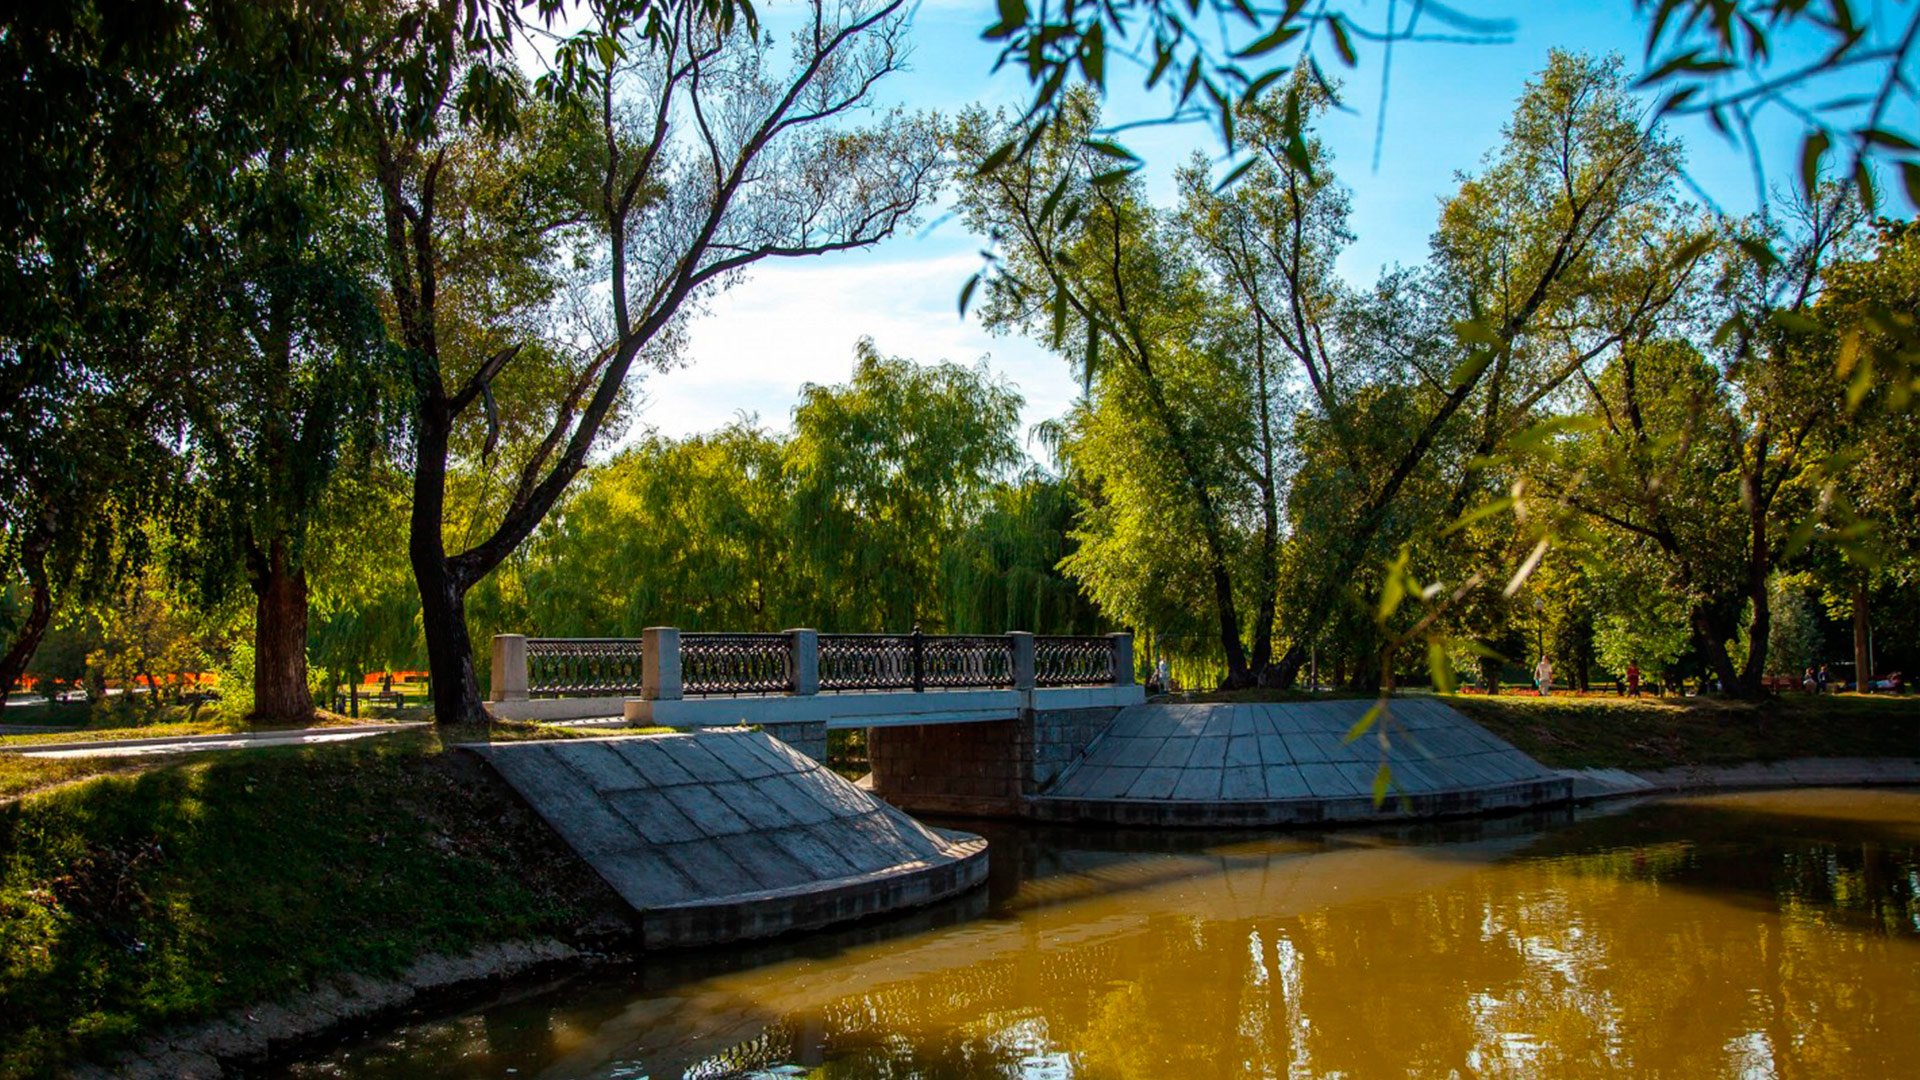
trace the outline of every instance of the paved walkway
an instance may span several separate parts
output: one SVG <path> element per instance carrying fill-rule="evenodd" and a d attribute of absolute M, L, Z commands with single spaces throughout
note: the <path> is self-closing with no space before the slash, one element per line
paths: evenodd
<path fill-rule="evenodd" d="M 77 731 L 82 729 L 76 726 L 39 725 L 29 724 L 0 724 L 0 736 L 16 735 L 55 734 Z"/>
<path fill-rule="evenodd" d="M 1768 763 L 1752 763 L 1724 766 L 1684 766 L 1635 772 L 1621 769 L 1561 769 L 1558 774 L 1572 781 L 1575 800 L 1583 801 L 1646 794 L 1723 789 L 1920 784 L 1920 759 L 1882 758 L 1801 758 Z"/>
<path fill-rule="evenodd" d="M 79 741 L 47 744 L 0 745 L 0 753 L 14 753 L 25 757 L 52 758 L 163 756 L 197 752 L 276 746 L 321 744 L 369 737 L 428 726 L 427 722 L 407 722 L 351 725 L 263 732 L 181 736 L 165 738 Z"/>

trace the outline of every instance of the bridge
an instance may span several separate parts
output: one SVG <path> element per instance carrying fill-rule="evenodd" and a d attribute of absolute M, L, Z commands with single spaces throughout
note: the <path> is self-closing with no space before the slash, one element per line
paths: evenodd
<path fill-rule="evenodd" d="M 1016 632 L 997 635 L 831 634 L 803 628 L 773 633 L 690 632 L 655 626 L 636 639 L 494 637 L 490 710 L 501 718 L 685 729 L 757 726 L 811 758 L 825 761 L 829 729 L 866 729 L 874 792 L 907 809 L 1003 813 L 1043 789 L 1075 761 L 1121 709 L 1145 700 L 1135 677 L 1131 634 L 1056 636 Z"/>

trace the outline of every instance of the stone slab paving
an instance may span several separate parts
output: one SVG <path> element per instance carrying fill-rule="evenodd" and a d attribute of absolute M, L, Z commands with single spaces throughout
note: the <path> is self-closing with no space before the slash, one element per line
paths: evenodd
<path fill-rule="evenodd" d="M 1082 757 L 1033 803 L 1036 816 L 1052 819 L 1174 824 L 1262 824 L 1480 812 L 1566 801 L 1577 781 L 1545 767 L 1440 702 L 1415 698 L 1395 699 L 1381 723 L 1390 740 L 1385 750 L 1372 735 L 1349 743 L 1343 737 L 1374 703 L 1364 700 L 1261 704 L 1148 704 L 1125 708 Z M 1373 777 L 1384 760 L 1391 772 L 1392 792 L 1383 807 L 1373 807 Z"/>
<path fill-rule="evenodd" d="M 764 732 L 741 730 L 475 745 L 463 747 L 483 757 L 635 910 L 648 947 L 700 945 L 808 929 L 935 901 L 973 887 L 986 879 L 986 842 L 977 836 L 927 827 Z"/>

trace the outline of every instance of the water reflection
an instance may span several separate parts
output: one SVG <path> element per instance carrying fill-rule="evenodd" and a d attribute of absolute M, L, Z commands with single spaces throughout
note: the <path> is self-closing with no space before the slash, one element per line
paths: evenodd
<path fill-rule="evenodd" d="M 533 991 L 457 1018 L 414 1026 L 295 1069 L 297 1075 L 723 1077 L 765 1073 L 835 1077 L 1384 1076 L 1520 1076 L 1616 1073 L 1679 1076 L 1906 1075 L 1920 1044 L 1920 791 L 1813 791 L 1659 801 L 1602 813 L 1332 835 L 1081 832 L 990 827 L 996 875 L 987 895 L 900 921 L 768 948 L 674 957 L 632 972 Z"/>

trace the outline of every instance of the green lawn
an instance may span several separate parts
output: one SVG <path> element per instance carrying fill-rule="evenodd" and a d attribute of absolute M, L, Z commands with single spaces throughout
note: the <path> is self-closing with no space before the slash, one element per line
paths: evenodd
<path fill-rule="evenodd" d="M 424 953 L 468 950 L 482 943 L 536 935 L 564 935 L 584 924 L 619 917 L 619 901 L 474 758 L 445 751 L 446 742 L 487 737 L 487 733 L 419 731 L 322 746 L 221 752 L 180 758 L 27 796 L 0 809 L 0 1076 L 48 1074 L 77 1055 L 103 1053 L 157 1027 L 299 992 L 331 972 L 393 973 Z M 499 730 L 503 738 L 530 734 L 518 727 Z"/>
<path fill-rule="evenodd" d="M 1730 764 L 1801 757 L 1920 757 L 1920 699 L 1912 696 L 1810 695 L 1791 694 L 1757 703 L 1711 698 L 1552 697 L 1455 695 L 1442 699 L 1543 763 L 1560 767 L 1616 767 L 1636 769 L 1696 764 Z"/>

